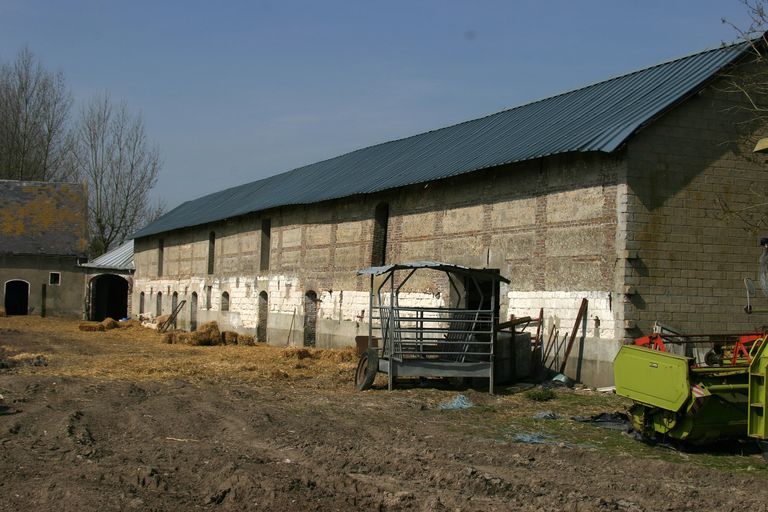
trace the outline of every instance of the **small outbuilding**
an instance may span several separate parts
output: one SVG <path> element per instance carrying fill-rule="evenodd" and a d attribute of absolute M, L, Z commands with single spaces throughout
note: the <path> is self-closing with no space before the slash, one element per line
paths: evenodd
<path fill-rule="evenodd" d="M 83 305 L 83 269 L 78 265 L 86 260 L 87 236 L 87 198 L 85 188 L 83 184 L 0 180 L 0 298 L 3 310 L 9 315 L 46 314 L 58 316 L 80 316 Z"/>

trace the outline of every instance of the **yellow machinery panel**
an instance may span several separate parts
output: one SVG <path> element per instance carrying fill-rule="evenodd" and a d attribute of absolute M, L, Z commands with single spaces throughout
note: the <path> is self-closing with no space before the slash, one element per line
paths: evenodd
<path fill-rule="evenodd" d="M 621 347 L 614 361 L 614 372 L 616 393 L 638 402 L 670 411 L 678 411 L 690 397 L 689 367 L 690 359 L 685 357 L 637 346 L 627 345 Z"/>

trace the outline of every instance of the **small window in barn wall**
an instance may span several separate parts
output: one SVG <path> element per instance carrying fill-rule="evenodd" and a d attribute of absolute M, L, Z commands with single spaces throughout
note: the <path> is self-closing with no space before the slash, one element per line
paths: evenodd
<path fill-rule="evenodd" d="M 145 311 L 145 293 L 141 291 L 139 298 L 139 314 L 143 314 Z"/>
<path fill-rule="evenodd" d="M 221 296 L 221 311 L 229 311 L 230 303 L 229 295 L 228 292 L 223 292 Z"/>
<path fill-rule="evenodd" d="M 56 286 L 60 285 L 60 273 L 58 272 L 50 272 L 49 275 L 49 285 L 53 285 Z"/>
<path fill-rule="evenodd" d="M 163 274 L 164 250 L 164 239 L 158 239 L 158 254 L 157 269 L 157 273 L 158 277 L 164 276 Z"/>
<path fill-rule="evenodd" d="M 373 238 L 372 242 L 371 261 L 371 266 L 380 266 L 385 264 L 389 213 L 389 207 L 388 203 L 380 203 L 376 208 L 374 214 Z"/>
<path fill-rule="evenodd" d="M 269 269 L 270 261 L 271 235 L 271 219 L 262 219 L 260 252 L 260 270 L 264 271 Z"/>
<path fill-rule="evenodd" d="M 212 304 L 212 288 L 211 286 L 207 286 L 205 290 L 206 292 L 206 309 L 210 311 Z"/>
<path fill-rule="evenodd" d="M 156 316 L 160 316 L 162 313 L 162 292 L 158 292 L 156 298 Z"/>
<path fill-rule="evenodd" d="M 211 231 L 209 235 L 208 254 L 208 263 L 207 274 L 214 274 L 215 260 L 215 246 L 216 236 L 214 231 Z"/>

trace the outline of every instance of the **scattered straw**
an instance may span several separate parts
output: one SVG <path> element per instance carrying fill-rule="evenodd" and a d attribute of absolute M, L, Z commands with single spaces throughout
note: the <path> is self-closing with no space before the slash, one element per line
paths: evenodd
<path fill-rule="evenodd" d="M 237 335 L 238 345 L 194 346 L 204 338 L 220 344 L 221 336 L 216 324 L 201 326 L 202 334 L 176 331 L 164 335 L 153 329 L 138 327 L 111 330 L 96 336 L 89 332 L 79 332 L 79 322 L 49 317 L 7 317 L 0 320 L 0 328 L 13 328 L 20 332 L 18 342 L 15 338 L 10 352 L 29 352 L 44 349 L 48 361 L 54 360 L 55 364 L 36 367 L 29 365 L 19 366 L 15 371 L 49 375 L 137 381 L 183 379 L 191 381 L 220 382 L 257 382 L 267 380 L 301 380 L 310 386 L 351 386 L 356 360 L 354 349 L 333 350 L 298 347 L 287 348 L 258 344 L 251 346 L 248 335 Z"/>

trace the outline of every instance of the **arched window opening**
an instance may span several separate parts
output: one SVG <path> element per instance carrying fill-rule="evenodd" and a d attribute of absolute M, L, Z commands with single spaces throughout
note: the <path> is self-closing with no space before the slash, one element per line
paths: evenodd
<path fill-rule="evenodd" d="M 158 292 L 156 298 L 156 316 L 158 316 L 162 315 L 162 292 Z"/>
<path fill-rule="evenodd" d="M 172 295 L 171 311 L 171 315 L 175 311 L 178 305 L 178 292 L 174 291 Z M 173 323 L 173 327 L 175 330 L 177 321 L 175 317 Z"/>
<path fill-rule="evenodd" d="M 143 314 L 145 311 L 145 293 L 141 291 L 139 298 L 139 314 Z"/>
<path fill-rule="evenodd" d="M 221 296 L 221 311 L 229 311 L 230 305 L 230 300 L 228 292 L 223 292 Z"/>
<path fill-rule="evenodd" d="M 258 302 L 258 312 L 257 335 L 257 342 L 267 343 L 267 333 L 268 311 L 268 295 L 266 291 L 262 291 L 259 295 Z"/>
<path fill-rule="evenodd" d="M 376 208 L 374 214 L 374 220 L 371 256 L 371 266 L 380 266 L 385 264 L 386 256 L 387 235 L 389 216 L 389 205 L 386 203 L 380 203 Z"/>
<path fill-rule="evenodd" d="M 304 301 L 304 335 L 303 346 L 313 347 L 316 345 L 317 306 L 318 301 L 316 292 L 310 290 L 305 294 Z"/>
<path fill-rule="evenodd" d="M 198 300 L 198 296 L 196 292 L 192 292 L 190 299 L 190 331 L 195 331 L 197 327 L 197 318 Z"/>

